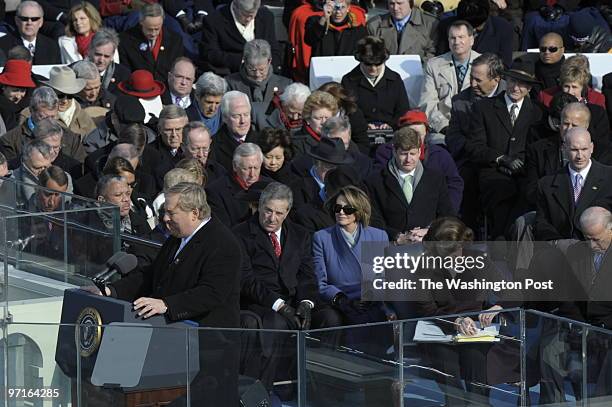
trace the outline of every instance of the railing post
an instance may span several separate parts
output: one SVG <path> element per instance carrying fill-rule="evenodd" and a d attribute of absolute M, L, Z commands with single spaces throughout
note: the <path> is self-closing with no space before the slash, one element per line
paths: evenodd
<path fill-rule="evenodd" d="M 520 406 L 525 407 L 529 405 L 529 389 L 527 385 L 527 361 L 526 363 L 527 358 L 526 327 L 526 317 L 524 309 L 520 309 L 520 364 Z"/>
<path fill-rule="evenodd" d="M 588 349 L 587 344 L 588 328 L 583 326 L 582 329 L 582 345 L 581 349 L 582 365 L 582 406 L 588 406 L 588 381 L 587 373 L 588 364 L 587 359 L 588 353 L 587 355 Z"/>
<path fill-rule="evenodd" d="M 399 325 L 397 331 L 399 337 L 397 342 L 399 347 L 398 351 L 399 365 L 400 370 L 399 373 L 399 407 L 403 407 L 404 405 L 404 345 L 403 341 L 404 337 L 404 322 L 395 322 Z"/>
<path fill-rule="evenodd" d="M 298 377 L 297 390 L 298 395 L 297 402 L 298 407 L 306 407 L 306 379 L 307 375 L 306 370 L 305 339 L 306 333 L 302 331 L 297 331 L 297 366 L 298 368 L 297 373 Z"/>

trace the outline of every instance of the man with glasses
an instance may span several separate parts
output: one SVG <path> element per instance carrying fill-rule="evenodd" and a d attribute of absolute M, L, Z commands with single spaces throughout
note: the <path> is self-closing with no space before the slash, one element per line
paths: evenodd
<path fill-rule="evenodd" d="M 163 176 L 185 157 L 181 148 L 183 134 L 183 130 L 189 121 L 186 113 L 184 109 L 173 104 L 164 107 L 161 112 L 158 123 L 158 137 L 150 145 L 158 151 L 160 157 L 159 164 L 154 170 L 156 181 L 159 189 L 163 188 Z"/>
<path fill-rule="evenodd" d="M 557 33 L 552 32 L 545 35 L 540 39 L 539 46 L 539 58 L 535 64 L 535 76 L 543 85 L 543 89 L 547 89 L 553 87 L 558 86 L 558 80 L 560 73 L 561 66 L 565 60 L 564 53 L 565 50 L 563 38 Z"/>
<path fill-rule="evenodd" d="M 272 62 L 272 51 L 270 45 L 267 41 L 260 39 L 256 39 L 248 42 L 245 46 L 243 54 L 243 62 L 239 72 L 230 75 L 226 78 L 229 90 L 237 90 L 247 94 L 253 104 L 261 105 L 264 110 L 266 110 L 276 95 L 282 93 L 284 90 L 292 81 L 285 77 L 273 73 Z"/>
<path fill-rule="evenodd" d="M 251 104 L 247 95 L 239 91 L 230 91 L 225 93 L 221 101 L 221 108 L 223 125 L 217 133 L 213 136 L 212 157 L 230 173 L 233 171 L 232 159 L 235 149 L 241 144 L 245 142 L 254 142 L 256 134 L 251 127 Z"/>
<path fill-rule="evenodd" d="M 13 171 L 11 178 L 21 183 L 16 186 L 16 199 L 13 204 L 17 207 L 22 207 L 26 206 L 36 191 L 36 185 L 38 185 L 38 178 L 42 171 L 51 166 L 51 147 L 47 144 L 40 140 L 33 140 L 24 147 L 23 155 L 21 159 L 21 165 Z"/>
<path fill-rule="evenodd" d="M 18 37 L 8 34 L 0 39 L 0 47 L 7 55 L 9 49 L 17 45 L 23 45 L 30 52 L 33 57 L 33 65 L 53 65 L 61 63 L 60 50 L 57 42 L 39 33 L 43 23 L 43 19 L 44 15 L 42 7 L 35 1 L 24 1 L 18 4 L 15 17 L 15 21 Z"/>
<path fill-rule="evenodd" d="M 196 75 L 196 68 L 192 61 L 186 57 L 179 57 L 173 64 L 172 68 L 168 74 L 167 81 L 168 86 L 161 97 L 163 105 L 175 105 L 182 108 L 186 111 L 189 121 L 199 120 L 200 117 L 193 87 Z"/>
<path fill-rule="evenodd" d="M 471 161 L 478 166 L 479 188 L 481 192 L 481 201 L 491 227 L 491 237 L 496 238 L 505 235 L 508 226 L 519 216 L 526 212 L 525 189 L 527 181 L 525 175 L 525 153 L 528 140 L 536 125 L 542 121 L 543 111 L 527 97 L 533 86 L 539 84 L 533 73 L 532 64 L 514 63 L 513 68 L 503 73 L 506 84 L 506 91 L 493 98 L 482 99 L 474 104 L 470 131 L 464 148 Z"/>
<path fill-rule="evenodd" d="M 38 123 L 37 127 L 34 130 L 34 138 L 45 142 L 51 149 L 51 159 L 52 165 L 62 168 L 69 175 L 70 181 L 70 189 L 72 192 L 72 179 L 79 179 L 83 174 L 83 165 L 75 159 L 66 155 L 62 151 L 62 146 L 64 134 L 64 130 L 57 120 L 50 118 L 46 118 Z"/>
<path fill-rule="evenodd" d="M 232 170 L 226 175 L 209 184 L 206 188 L 206 192 L 208 197 L 208 202 L 211 207 L 214 218 L 215 217 L 227 226 L 232 227 L 248 219 L 251 214 L 248 201 L 237 200 L 235 195 L 242 191 L 248 191 L 252 185 L 261 180 L 260 176 L 261 168 L 263 161 L 263 154 L 259 146 L 252 143 L 246 142 L 237 147 L 233 155 L 232 166 Z M 272 181 L 264 177 L 262 181 Z"/>
<path fill-rule="evenodd" d="M 201 121 L 193 121 L 184 126 L 183 133 L 182 150 L 186 159 L 196 159 L 206 171 L 206 183 L 209 184 L 227 174 L 226 170 L 216 162 L 209 158 L 211 150 L 212 139 L 208 128 Z"/>

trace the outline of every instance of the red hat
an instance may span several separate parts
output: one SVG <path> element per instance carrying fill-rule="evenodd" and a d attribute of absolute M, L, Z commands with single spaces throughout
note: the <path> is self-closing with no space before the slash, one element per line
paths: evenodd
<path fill-rule="evenodd" d="M 410 125 L 415 124 L 423 124 L 428 128 L 428 120 L 427 115 L 423 112 L 419 110 L 409 110 L 400 117 L 398 121 L 398 126 L 401 127 Z"/>
<path fill-rule="evenodd" d="M 119 83 L 118 87 L 123 93 L 141 98 L 152 98 L 161 95 L 165 90 L 165 85 L 161 82 L 154 80 L 152 73 L 146 70 L 135 70 L 131 74 L 129 79 Z"/>
<path fill-rule="evenodd" d="M 4 68 L 0 76 L 0 84 L 5 85 L 22 88 L 35 88 L 36 86 L 31 77 L 32 71 L 32 67 L 30 63 L 24 60 L 11 59 L 6 61 Z"/>

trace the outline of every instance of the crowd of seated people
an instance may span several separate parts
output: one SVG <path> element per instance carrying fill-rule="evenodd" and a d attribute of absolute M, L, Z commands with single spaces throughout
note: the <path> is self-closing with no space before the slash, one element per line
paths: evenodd
<path fill-rule="evenodd" d="M 612 11 L 601 1 L 521 0 L 469 0 L 416 3 L 412 0 L 386 0 L 381 13 L 372 13 L 367 2 L 322 0 L 286 1 L 282 26 L 262 0 L 111 2 L 24 1 L 2 15 L 0 48 L 0 174 L 21 182 L 8 196 L 5 183 L 0 188 L 3 204 L 12 198 L 18 208 L 47 213 L 70 207 L 59 195 L 72 193 L 119 207 L 120 233 L 163 243 L 170 235 L 164 210 L 164 190 L 189 181 L 204 188 L 213 219 L 235 236 L 243 255 L 241 290 L 242 327 L 274 329 L 306 329 L 407 318 L 400 308 L 361 299 L 359 254 L 365 242 L 385 242 L 397 245 L 440 240 L 492 240 L 512 242 L 526 237 L 549 242 L 556 252 L 573 252 L 578 240 L 600 241 L 604 231 L 608 244 L 592 245 L 597 263 L 608 254 L 612 223 L 605 223 L 612 210 L 611 166 L 612 63 L 598 63 L 589 53 L 612 53 Z M 274 381 L 293 380 L 291 358 L 274 359 L 288 344 L 248 337 L 241 368 L 272 390 Z M 90 277 L 110 249 L 102 239 L 90 238 L 67 256 Z M 307 78 L 312 57 L 353 56 L 355 65 L 337 64 L 338 82 L 330 81 L 317 88 Z M 31 227 L 46 230 L 31 246 L 32 253 L 59 259 L 64 251 L 56 218 Z M 416 306 L 411 315 L 428 316 L 459 310 L 482 311 L 498 305 L 479 301 L 447 305 L 433 298 Z M 408 81 L 386 63 L 392 55 L 417 55 L 422 63 L 419 81 Z M 556 312 L 610 329 L 609 318 L 595 317 L 580 305 L 556 308 Z M 121 249 L 136 254 L 141 269 L 153 264 L 158 248 L 127 241 Z M 429 347 L 424 354 L 432 358 L 442 353 L 453 370 L 467 355 L 444 348 Z M 107 231 L 113 222 L 93 212 L 80 221 Z M 471 333 L 472 320 L 458 322 L 460 332 Z M 486 373 L 473 371 L 468 379 L 486 382 Z M 465 351 L 481 359 L 485 352 L 476 347 Z M 612 312 L 604 302 L 597 311 Z"/>

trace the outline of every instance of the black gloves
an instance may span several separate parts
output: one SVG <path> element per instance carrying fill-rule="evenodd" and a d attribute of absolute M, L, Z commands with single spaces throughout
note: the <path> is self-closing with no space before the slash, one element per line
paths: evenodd
<path fill-rule="evenodd" d="M 296 316 L 296 310 L 292 307 L 289 305 L 285 303 L 277 312 L 288 320 L 292 323 L 297 325 L 299 327 L 301 324 L 300 320 L 298 316 Z"/>
<path fill-rule="evenodd" d="M 186 14 L 183 14 L 177 17 L 177 18 L 184 32 L 188 34 L 192 34 L 196 32 L 202 28 L 202 23 L 201 21 L 197 22 L 190 22 L 190 21 Z"/>
<path fill-rule="evenodd" d="M 523 171 L 524 167 L 524 162 L 519 158 L 515 158 L 507 155 L 503 155 L 496 160 L 497 161 L 498 169 L 503 173 L 510 176 L 519 173 Z"/>
<path fill-rule="evenodd" d="M 306 330 L 310 329 L 311 321 L 311 315 L 312 309 L 309 303 L 305 301 L 301 301 L 295 313 L 295 315 L 299 317 L 300 321 L 300 327 L 302 330 Z"/>

